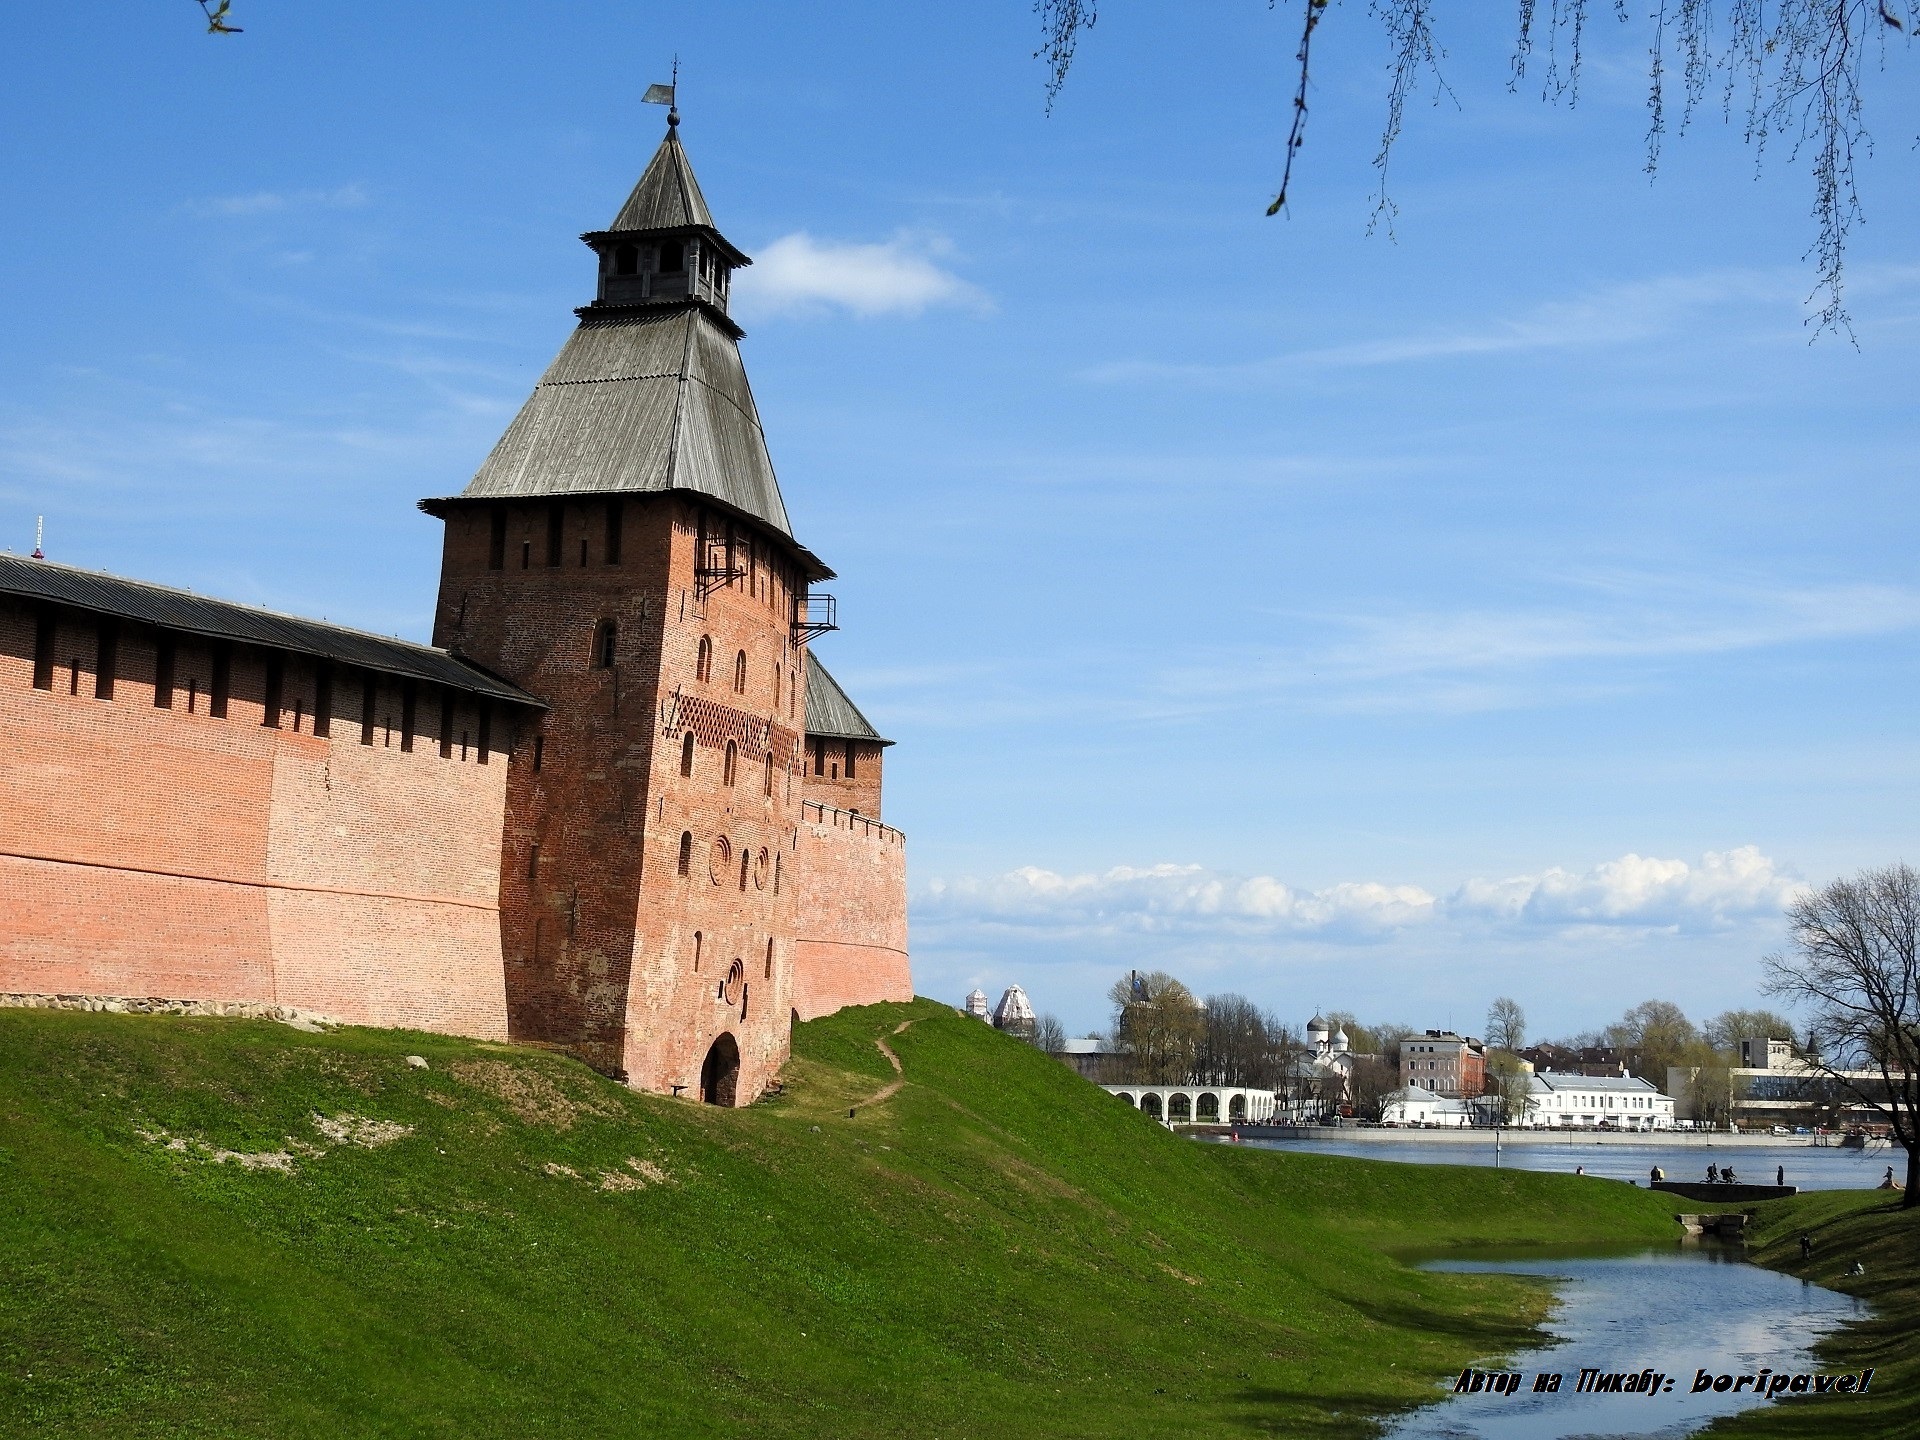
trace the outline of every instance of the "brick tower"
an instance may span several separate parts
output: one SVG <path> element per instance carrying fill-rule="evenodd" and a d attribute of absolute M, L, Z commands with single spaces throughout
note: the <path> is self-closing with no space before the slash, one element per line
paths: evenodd
<path fill-rule="evenodd" d="M 832 574 L 793 537 L 736 344 L 743 333 L 727 313 L 731 271 L 751 262 L 716 229 L 679 139 L 675 111 L 659 149 L 609 228 L 582 236 L 598 259 L 597 298 L 577 311 L 580 323 L 473 480 L 459 496 L 420 502 L 446 525 L 434 642 L 522 686 L 551 707 L 511 754 L 499 886 L 509 1028 L 516 1038 L 565 1046 L 596 1067 L 644 1089 L 694 1091 L 720 1105 L 756 1097 L 788 1053 L 807 638 L 830 625 L 807 586 Z"/>

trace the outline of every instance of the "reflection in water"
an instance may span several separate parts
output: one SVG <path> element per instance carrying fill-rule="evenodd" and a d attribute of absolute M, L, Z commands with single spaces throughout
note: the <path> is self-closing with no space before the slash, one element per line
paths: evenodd
<path fill-rule="evenodd" d="M 1556 1343 L 1487 1366 L 1521 1372 L 1517 1394 L 1449 1394 L 1443 1403 L 1418 1411 L 1388 1431 L 1388 1440 L 1559 1440 L 1563 1437 L 1682 1437 L 1714 1418 L 1759 1404 L 1751 1393 L 1689 1393 L 1696 1373 L 1819 1372 L 1809 1349 L 1820 1337 L 1865 1311 L 1859 1300 L 1745 1262 L 1738 1246 L 1687 1244 L 1623 1255 L 1553 1258 L 1464 1252 L 1422 1266 L 1434 1270 L 1515 1273 L 1561 1277 L 1558 1308 L 1545 1327 Z M 1672 1378 L 1672 1388 L 1652 1395 L 1575 1393 L 1582 1368 L 1606 1373 L 1639 1372 L 1649 1367 Z M 1534 1393 L 1534 1378 L 1543 1372 L 1563 1375 L 1558 1393 Z M 1837 1426 L 1843 1426 L 1847 1396 L 1834 1395 L 1817 1402 L 1834 1406 Z"/>

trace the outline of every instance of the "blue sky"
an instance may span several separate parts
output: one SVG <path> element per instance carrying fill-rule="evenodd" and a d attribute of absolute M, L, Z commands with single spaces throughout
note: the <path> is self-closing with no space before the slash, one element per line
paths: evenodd
<path fill-rule="evenodd" d="M 843 625 L 820 653 L 890 737 L 887 813 L 911 835 L 917 987 L 946 999 L 1016 981 L 1078 1032 L 1102 1023 L 1113 974 L 1152 965 L 1298 1016 L 1337 1006 L 1374 1019 L 1477 1028 L 1493 995 L 1516 996 L 1542 1035 L 1598 1024 L 1655 995 L 1702 1015 L 1747 1002 L 1794 887 L 1916 852 L 1915 358 L 1920 347 L 1919 116 L 1905 51 L 1876 79 L 1850 288 L 1859 348 L 1806 330 L 1809 177 L 1779 151 L 1762 170 L 1715 113 L 1644 176 L 1642 32 L 1601 25 L 1576 109 L 1506 89 L 1510 16 L 1461 16 L 1444 35 L 1456 102 L 1416 103 L 1394 162 L 1395 237 L 1368 233 L 1385 51 L 1353 0 L 1329 20 L 1293 215 L 1269 221 L 1296 18 L 1258 4 L 1110 4 L 1051 118 L 1024 3 L 956 7 L 421 3 L 382 12 L 235 0 L 242 36 L 212 39 L 180 3 L 74 7 L 0 59 L 8 158 L 0 167 L 0 546 L 25 551 L 42 512 L 54 558 L 415 637 L 427 631 L 439 531 L 412 503 L 463 486 L 591 296 L 590 258 L 575 236 L 609 219 L 664 128 L 638 95 L 680 55 L 685 139 L 719 223 L 758 263 L 736 291 L 749 367 L 797 532 L 836 568 Z"/>

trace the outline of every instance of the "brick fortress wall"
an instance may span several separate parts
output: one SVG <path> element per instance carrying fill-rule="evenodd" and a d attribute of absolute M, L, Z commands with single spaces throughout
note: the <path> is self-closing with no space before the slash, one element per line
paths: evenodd
<path fill-rule="evenodd" d="M 797 779 L 803 667 L 788 625 L 798 574 L 774 544 L 712 510 L 674 495 L 449 504 L 436 640 L 541 696 L 551 708 L 510 766 L 501 899 L 509 1013 L 515 1037 L 565 1045 L 599 1068 L 647 1089 L 695 1088 L 710 1047 L 727 1034 L 739 1049 L 738 1101 L 754 1099 L 787 1056 L 792 933 L 788 910 L 798 819 Z M 694 571 L 706 538 L 732 535 L 737 575 L 702 595 Z"/>
<path fill-rule="evenodd" d="M 796 934 L 792 1009 L 800 1020 L 811 1020 L 851 1005 L 910 1000 L 913 995 L 908 956 L 905 836 L 872 819 L 811 800 L 804 805 L 796 855 Z"/>
<path fill-rule="evenodd" d="M 499 840 L 508 767 L 497 752 L 480 764 L 478 714 L 470 697 L 453 695 L 446 756 L 441 753 L 441 693 L 422 685 L 415 698 L 415 746 L 403 750 L 401 682 L 377 677 L 371 743 L 362 745 L 363 675 L 333 671 L 330 738 L 312 733 L 318 671 L 298 656 L 283 659 L 280 727 L 265 725 L 267 654 L 233 646 L 225 718 L 211 715 L 215 647 L 183 635 L 174 642 L 171 707 L 156 706 L 157 634 L 131 625 L 118 628 L 110 686 L 99 685 L 99 626 L 90 615 L 55 610 L 50 689 L 34 688 L 36 609 L 5 599 L 0 603 L 0 991 L 235 1001 L 298 1007 L 352 1022 L 501 1037 L 507 1032 L 497 916 Z M 505 744 L 505 721 L 495 716 L 493 744 Z"/>

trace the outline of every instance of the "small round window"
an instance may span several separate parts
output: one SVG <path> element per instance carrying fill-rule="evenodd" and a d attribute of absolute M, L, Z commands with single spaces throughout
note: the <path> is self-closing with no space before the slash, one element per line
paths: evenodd
<path fill-rule="evenodd" d="M 717 836 L 710 850 L 709 869 L 711 881 L 717 885 L 725 882 L 730 873 L 732 852 L 730 842 L 726 836 Z"/>

